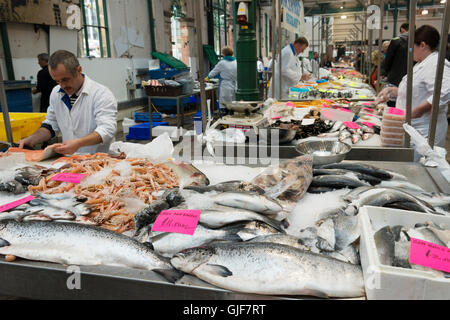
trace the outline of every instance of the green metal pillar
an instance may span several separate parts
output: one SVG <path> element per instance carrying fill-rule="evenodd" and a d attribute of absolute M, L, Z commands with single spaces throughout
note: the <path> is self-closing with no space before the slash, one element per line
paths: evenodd
<path fill-rule="evenodd" d="M 156 46 L 155 33 L 155 29 L 153 9 L 153 2 L 152 0 L 148 0 L 147 2 L 148 6 L 149 18 L 150 35 L 151 45 L 150 56 L 152 59 L 152 52 L 156 52 L 157 50 Z"/>
<path fill-rule="evenodd" d="M 4 22 L 0 22 L 0 32 L 2 41 L 5 60 L 6 68 L 7 70 L 8 80 L 15 80 L 15 77 L 13 65 L 11 52 L 9 43 L 9 39 L 7 29 L 6 23 Z"/>
<path fill-rule="evenodd" d="M 248 6 L 248 22 L 244 25 L 239 24 L 234 27 L 239 28 L 239 38 L 237 42 L 236 54 L 237 62 L 237 76 L 238 88 L 236 94 L 236 101 L 258 101 L 259 97 L 259 93 L 257 73 L 257 49 L 256 26 L 256 0 L 252 0 L 251 2 L 247 2 Z M 237 8 L 233 15 L 237 16 Z M 236 9 L 239 5 L 238 1 L 236 3 Z"/>
<path fill-rule="evenodd" d="M 397 34 L 397 30 L 398 12 L 398 0 L 396 0 L 395 3 L 395 8 L 393 12 L 393 38 L 395 38 Z"/>

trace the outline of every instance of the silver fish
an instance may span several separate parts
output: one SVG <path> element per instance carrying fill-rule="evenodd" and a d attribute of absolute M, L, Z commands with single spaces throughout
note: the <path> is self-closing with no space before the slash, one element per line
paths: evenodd
<path fill-rule="evenodd" d="M 340 213 L 331 217 L 334 223 L 334 228 L 336 240 L 335 246 L 337 251 L 343 250 L 353 243 L 359 238 L 361 233 L 359 225 L 359 220 L 357 216 L 347 216 L 344 212 L 340 212 Z"/>
<path fill-rule="evenodd" d="M 251 242 L 275 243 L 289 246 L 294 247 L 302 250 L 308 251 L 312 250 L 308 247 L 300 243 L 299 238 L 290 235 L 284 234 L 270 234 L 272 235 L 258 236 L 248 241 Z"/>
<path fill-rule="evenodd" d="M 176 161 L 168 161 L 163 164 L 174 171 L 178 178 L 180 187 L 193 186 L 204 186 L 209 185 L 209 181 L 205 174 L 192 165 L 187 163 Z"/>
<path fill-rule="evenodd" d="M 237 234 L 238 231 L 233 229 L 211 229 L 198 225 L 193 235 L 175 233 L 151 232 L 150 237 L 148 241 L 152 246 L 155 252 L 163 256 L 170 257 L 179 252 L 186 249 L 205 245 L 217 240 L 232 241 L 243 241 Z"/>
<path fill-rule="evenodd" d="M 353 144 L 357 144 L 362 139 L 361 135 L 357 134 L 353 134 L 351 138 L 352 138 L 352 142 Z"/>
<path fill-rule="evenodd" d="M 339 121 L 336 121 L 333 126 L 330 130 L 329 132 L 331 132 L 331 133 L 339 131 L 342 126 L 343 126 L 343 122 Z"/>
<path fill-rule="evenodd" d="M 193 248 L 177 254 L 171 260 L 172 265 L 179 270 L 196 276 L 200 279 L 224 289 L 247 293 L 275 295 L 311 295 L 321 297 L 359 297 L 364 296 L 364 283 L 361 267 L 345 263 L 338 260 L 315 254 L 288 246 L 272 243 L 265 243 L 230 243 L 216 244 L 202 248 Z"/>
<path fill-rule="evenodd" d="M 247 241 L 259 236 L 263 236 L 277 234 L 285 234 L 284 230 L 280 232 L 280 231 L 267 224 L 263 222 L 257 221 L 252 221 L 250 222 L 244 222 L 232 224 L 228 226 L 224 227 L 224 229 L 233 229 L 237 230 L 236 234 L 244 241 Z"/>
<path fill-rule="evenodd" d="M 415 204 L 419 211 L 427 213 L 436 214 L 440 214 L 436 212 L 432 206 L 408 193 L 398 189 L 388 188 L 371 188 L 373 189 L 364 192 L 360 194 L 358 199 L 355 200 L 351 203 L 346 211 L 348 214 L 351 207 L 358 209 L 362 206 L 366 205 L 371 206 L 376 206 L 380 207 L 384 206 L 388 204 L 402 202 L 411 202 Z"/>
<path fill-rule="evenodd" d="M 332 219 L 327 219 L 320 221 L 316 224 L 318 225 L 317 230 L 317 236 L 327 242 L 329 246 L 327 246 L 326 245 L 326 250 L 330 251 L 330 250 L 334 251 L 336 242 L 335 229 L 334 223 Z M 319 244 L 324 250 L 325 248 L 319 241 Z"/>
<path fill-rule="evenodd" d="M 263 195 L 249 193 L 237 192 L 227 192 L 212 196 L 215 203 L 220 205 L 249 210 L 252 211 L 263 214 L 273 215 L 283 210 L 280 204 L 275 200 Z"/>
<path fill-rule="evenodd" d="M 105 229 L 73 223 L 52 223 L 35 221 L 31 222 L 18 222 L 10 220 L 0 222 L 0 238 L 7 244 L 0 247 L 0 255 L 12 255 L 30 260 L 44 261 L 69 265 L 103 265 L 125 267 L 148 270 L 159 269 L 172 270 L 170 264 L 164 259 L 155 254 L 150 248 L 128 237 Z"/>
<path fill-rule="evenodd" d="M 436 237 L 447 247 L 450 247 L 450 230 L 445 228 L 443 228 L 431 222 L 427 222 L 428 229 L 432 232 L 433 232 Z"/>
<path fill-rule="evenodd" d="M 364 133 L 362 136 L 362 140 L 364 141 L 368 140 L 373 137 L 374 134 L 370 133 Z"/>
<path fill-rule="evenodd" d="M 341 131 L 340 135 L 339 135 L 338 139 L 340 142 L 344 142 L 346 139 L 351 138 L 352 134 L 349 131 L 345 130 L 346 131 Z"/>
<path fill-rule="evenodd" d="M 415 184 L 409 182 L 403 181 L 398 181 L 393 180 L 389 181 L 384 181 L 379 184 L 379 187 L 396 188 L 402 189 L 407 192 L 411 190 L 414 191 L 425 192 L 425 190 L 421 187 Z"/>
<path fill-rule="evenodd" d="M 211 191 L 222 192 L 230 192 L 234 191 L 249 192 L 255 192 L 260 194 L 264 194 L 265 192 L 263 189 L 249 182 L 243 181 L 229 181 L 210 186 L 190 186 L 183 188 L 186 190 L 192 190 L 200 193 L 213 192 Z"/>
<path fill-rule="evenodd" d="M 314 177 L 312 182 L 310 186 L 313 187 L 318 187 L 339 188 L 356 188 L 364 186 L 367 186 L 367 184 L 357 179 L 342 175 L 326 175 L 322 176 L 318 176 Z"/>
<path fill-rule="evenodd" d="M 376 167 L 371 165 L 359 163 L 352 163 L 343 162 L 339 163 L 335 163 L 321 166 L 320 169 L 343 169 L 357 172 L 374 176 L 383 180 L 389 180 L 393 178 L 393 176 L 390 172 Z"/>
<path fill-rule="evenodd" d="M 394 263 L 395 249 L 395 242 L 394 235 L 389 225 L 379 230 L 374 234 L 374 238 L 379 258 L 381 264 L 390 266 Z"/>
<path fill-rule="evenodd" d="M 232 223 L 254 220 L 264 222 L 273 227 L 281 231 L 282 229 L 281 223 L 264 215 L 249 210 L 234 208 L 220 205 L 216 205 L 211 208 L 206 210 L 202 210 L 202 212 L 199 219 L 199 223 L 209 228 L 217 229 Z"/>
<path fill-rule="evenodd" d="M 41 214 L 30 214 L 32 215 L 28 215 L 23 218 L 22 221 L 26 222 L 35 221 L 40 221 L 49 222 L 53 221 L 49 216 Z"/>

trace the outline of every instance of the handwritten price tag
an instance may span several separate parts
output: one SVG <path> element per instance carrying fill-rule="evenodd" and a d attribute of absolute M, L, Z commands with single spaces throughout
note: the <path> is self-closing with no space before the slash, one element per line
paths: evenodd
<path fill-rule="evenodd" d="M 87 175 L 83 174 L 80 174 L 64 173 L 60 173 L 56 175 L 50 180 L 65 182 L 77 184 L 81 183 L 82 179 Z"/>
<path fill-rule="evenodd" d="M 200 210 L 163 210 L 158 216 L 154 224 L 153 223 L 152 231 L 169 232 L 193 235 L 195 232 L 201 212 Z"/>
<path fill-rule="evenodd" d="M 28 197 L 0 206 L 0 213 L 3 212 L 10 210 L 28 202 L 36 198 L 33 196 L 28 196 Z"/>
<path fill-rule="evenodd" d="M 449 248 L 425 241 L 413 238 L 411 238 L 410 256 L 409 263 L 415 264 L 446 272 L 450 272 L 450 248 Z"/>

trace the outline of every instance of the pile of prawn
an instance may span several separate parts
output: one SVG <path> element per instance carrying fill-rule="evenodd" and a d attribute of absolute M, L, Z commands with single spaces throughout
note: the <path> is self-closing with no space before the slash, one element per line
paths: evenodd
<path fill-rule="evenodd" d="M 111 170 L 103 184 L 75 184 L 51 180 L 56 173 L 41 179 L 38 186 L 30 186 L 29 191 L 33 194 L 41 193 L 48 194 L 58 194 L 72 191 L 77 198 L 86 199 L 85 203 L 90 205 L 93 209 L 88 217 L 99 226 L 120 233 L 134 229 L 134 213 L 130 213 L 126 208 L 123 198 L 133 198 L 138 199 L 148 205 L 158 198 L 153 194 L 161 190 L 174 188 L 178 186 L 178 178 L 172 170 L 162 164 L 154 164 L 145 159 L 122 159 L 114 158 L 106 154 L 98 153 L 93 155 L 80 155 L 58 159 L 57 162 L 65 161 L 65 165 L 57 173 L 76 173 L 91 176 L 105 169 Z M 131 174 L 124 176 L 122 171 L 114 170 L 121 161 L 127 161 L 131 167 Z"/>

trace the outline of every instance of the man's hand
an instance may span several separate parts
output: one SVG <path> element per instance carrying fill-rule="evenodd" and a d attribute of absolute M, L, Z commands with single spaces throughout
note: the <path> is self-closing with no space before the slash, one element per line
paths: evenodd
<path fill-rule="evenodd" d="M 82 146 L 79 140 L 69 140 L 62 143 L 52 145 L 53 148 L 55 152 L 60 154 L 67 155 L 72 155 L 78 151 Z"/>
<path fill-rule="evenodd" d="M 311 77 L 311 75 L 309 74 L 303 74 L 301 78 L 301 81 L 306 81 L 310 79 Z"/>
<path fill-rule="evenodd" d="M 19 148 L 22 149 L 26 146 L 33 148 L 34 147 L 36 143 L 32 137 L 33 136 L 29 136 L 29 137 L 23 139 L 19 141 Z"/>

